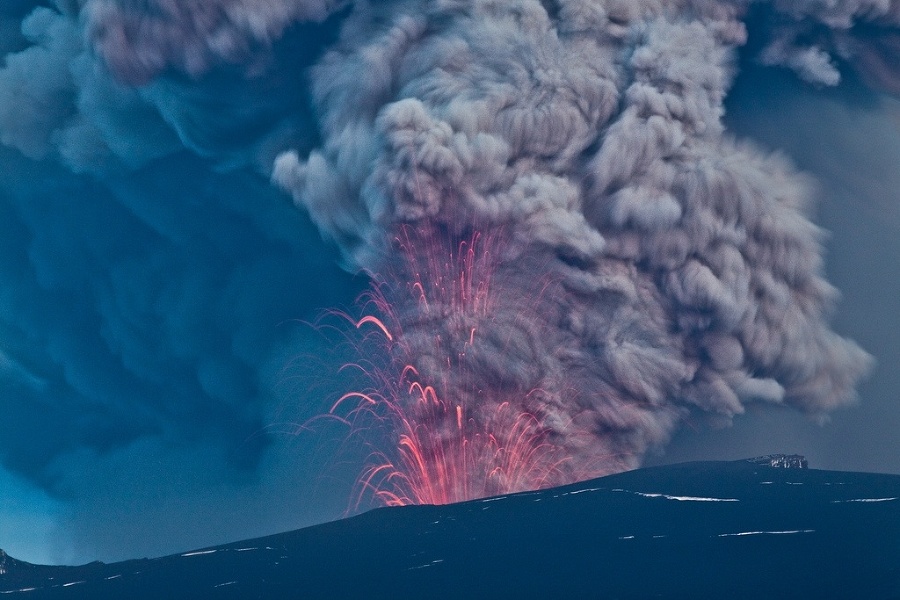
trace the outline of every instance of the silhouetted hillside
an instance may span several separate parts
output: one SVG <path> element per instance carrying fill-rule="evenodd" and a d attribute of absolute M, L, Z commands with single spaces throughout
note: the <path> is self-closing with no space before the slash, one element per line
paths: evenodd
<path fill-rule="evenodd" d="M 5 557 L 0 589 L 6 597 L 75 599 L 240 598 L 583 598 L 900 598 L 900 476 L 781 468 L 741 461 L 692 463 L 643 469 L 564 487 L 445 506 L 418 506 L 375 510 L 353 518 L 278 535 L 159 558 L 72 567 L 39 567 Z"/>

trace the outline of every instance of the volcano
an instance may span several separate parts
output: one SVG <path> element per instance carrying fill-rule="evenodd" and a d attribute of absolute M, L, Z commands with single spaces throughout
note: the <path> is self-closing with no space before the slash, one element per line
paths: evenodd
<path fill-rule="evenodd" d="M 30 565 L 0 553 L 0 591 L 5 597 L 69 599 L 234 598 L 556 598 L 565 596 L 603 598 L 837 598 L 900 599 L 900 476 L 805 469 L 805 460 L 776 456 L 753 460 L 691 463 L 640 469 L 562 487 L 439 506 L 428 505 L 380 508 L 355 517 L 277 535 L 156 558 L 70 566 Z"/>

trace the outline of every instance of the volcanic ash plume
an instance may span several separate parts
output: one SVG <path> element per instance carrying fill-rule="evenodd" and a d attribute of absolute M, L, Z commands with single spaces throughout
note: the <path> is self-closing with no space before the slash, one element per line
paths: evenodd
<path fill-rule="evenodd" d="M 757 61 L 790 69 L 814 86 L 836 85 L 848 67 L 882 90 L 894 91 L 900 3 L 895 0 L 460 0 L 355 2 L 351 0 L 58 0 L 56 9 L 38 8 L 23 23 L 23 41 L 34 45 L 9 60 L 0 88 L 33 90 L 27 64 L 49 64 L 55 77 L 42 83 L 43 96 L 72 102 L 55 119 L 26 114 L 20 103 L 0 114 L 4 143 L 35 159 L 51 159 L 103 179 L 143 169 L 175 151 L 197 153 L 217 168 L 264 171 L 294 198 L 343 252 L 347 268 L 374 274 L 374 312 L 359 325 L 384 334 L 376 377 L 399 416 L 393 438 L 420 464 L 463 439 L 466 470 L 474 456 L 489 456 L 483 479 L 495 477 L 490 461 L 527 437 L 521 456 L 546 458 L 542 476 L 519 478 L 517 468 L 499 468 L 512 483 L 456 486 L 446 499 L 555 483 L 635 465 L 647 449 L 666 442 L 680 422 L 702 415 L 724 424 L 754 402 L 788 405 L 815 417 L 854 400 L 854 385 L 869 365 L 868 355 L 826 325 L 837 294 L 822 277 L 822 233 L 807 218 L 816 186 L 786 162 L 729 137 L 722 124 L 723 106 L 750 21 L 759 40 Z M 433 436 L 425 444 L 408 442 L 427 428 Z M 108 157 L 108 169 L 95 165 L 98 153 Z M 472 454 L 471 440 L 488 440 Z"/>
<path fill-rule="evenodd" d="M 500 403 L 519 402 L 522 413 L 538 415 L 549 440 L 571 457 L 560 479 L 637 464 L 648 447 L 664 443 L 687 415 L 703 413 L 726 423 L 753 401 L 787 405 L 816 416 L 854 400 L 853 385 L 867 368 L 867 354 L 829 329 L 826 322 L 837 292 L 822 278 L 821 231 L 807 219 L 814 184 L 784 161 L 729 138 L 722 125 L 723 101 L 735 74 L 735 50 L 746 42 L 743 2 L 567 0 L 552 3 L 524 0 L 448 2 L 358 5 L 343 27 L 341 39 L 312 70 L 313 92 L 324 143 L 306 157 L 290 151 L 278 157 L 273 176 L 343 249 L 350 264 L 380 275 L 402 343 L 393 347 L 440 395 L 456 398 L 473 420 L 488 419 Z M 857 14 L 875 18 L 867 3 L 829 9 L 816 2 L 773 3 L 767 10 L 778 17 L 765 61 L 787 65 L 813 80 L 813 62 L 836 73 L 825 48 L 788 47 L 787 40 L 806 24 L 827 32 L 849 29 Z M 484 277 L 484 304 L 457 302 L 428 266 L 451 256 L 461 242 L 484 233 L 491 281 Z M 893 5 L 880 11 L 895 21 L 898 11 Z"/>

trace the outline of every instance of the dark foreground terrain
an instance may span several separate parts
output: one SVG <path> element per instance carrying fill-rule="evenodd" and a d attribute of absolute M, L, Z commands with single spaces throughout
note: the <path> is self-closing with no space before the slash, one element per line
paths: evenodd
<path fill-rule="evenodd" d="M 243 598 L 795 598 L 900 599 L 900 476 L 777 468 L 742 461 L 694 463 L 643 469 L 560 488 L 446 506 L 422 506 L 375 510 L 360 516 L 283 534 L 153 559 L 68 567 L 33 566 L 0 554 L 0 594 L 12 598 L 110 599 Z"/>

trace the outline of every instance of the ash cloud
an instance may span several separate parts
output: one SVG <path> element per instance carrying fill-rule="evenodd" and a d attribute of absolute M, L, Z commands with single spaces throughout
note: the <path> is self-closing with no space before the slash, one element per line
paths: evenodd
<path fill-rule="evenodd" d="M 822 278 L 822 233 L 807 217 L 815 191 L 813 182 L 779 158 L 732 139 L 722 125 L 723 103 L 734 77 L 736 52 L 747 40 L 739 3 L 691 2 L 679 3 L 559 2 L 551 12 L 543 3 L 526 1 L 498 3 L 395 4 L 358 9 L 345 28 L 340 42 L 312 71 L 313 91 L 325 144 L 306 158 L 291 152 L 280 155 L 273 175 L 344 249 L 352 263 L 378 273 L 395 259 L 385 245 L 397 225 L 425 224 L 450 230 L 503 228 L 514 241 L 500 268 L 511 297 L 531 288 L 538 263 L 558 283 L 534 313 L 543 334 L 530 333 L 519 302 L 499 298 L 490 322 L 475 322 L 489 346 L 506 350 L 489 365 L 472 357 L 464 368 L 518 389 L 544 389 L 558 439 L 565 445 L 568 426 L 597 433 L 591 444 L 570 449 L 587 462 L 592 452 L 617 456 L 634 465 L 648 448 L 665 442 L 685 415 L 700 412 L 727 421 L 756 401 L 787 405 L 816 416 L 855 400 L 854 385 L 868 367 L 868 355 L 826 326 L 837 292 Z M 840 32 L 871 11 L 862 5 L 840 11 L 773 4 L 775 44 L 808 21 Z M 768 45 L 759 60 L 784 65 L 821 84 L 837 84 L 822 49 Z M 414 337 L 414 356 L 436 359 L 446 352 L 439 341 L 453 335 L 431 319 Z M 522 340 L 503 347 L 491 338 Z M 498 373 L 521 378 L 506 384 Z M 566 400 L 572 381 L 579 393 Z"/>
<path fill-rule="evenodd" d="M 0 426 L 0 459 L 6 467 L 54 491 L 77 477 L 76 454 L 114 455 L 153 438 L 177 444 L 221 443 L 236 463 L 256 465 L 262 449 L 245 446 L 272 402 L 269 362 L 290 352 L 290 339 L 276 324 L 346 300 L 355 286 L 335 269 L 331 247 L 319 241 L 308 219 L 339 247 L 348 270 L 391 271 L 393 234 L 402 226 L 428 226 L 457 237 L 474 228 L 502 230 L 507 243 L 498 268 L 500 313 L 477 323 L 483 333 L 465 368 L 508 389 L 542 388 L 555 435 L 581 457 L 607 452 L 634 464 L 647 449 L 664 443 L 684 420 L 700 414 L 725 423 L 754 403 L 776 403 L 817 417 L 854 401 L 854 386 L 870 364 L 866 354 L 827 326 L 838 294 L 822 277 L 822 232 L 809 220 L 817 185 L 784 160 L 730 135 L 723 125 L 723 104 L 736 75 L 739 51 L 766 65 L 785 67 L 816 86 L 833 86 L 854 71 L 873 88 L 897 94 L 895 67 L 900 3 L 893 1 L 608 0 L 383 2 L 251 0 L 60 0 L 54 3 L 15 0 L 0 7 L 0 166 L 6 174 L 0 186 L 0 370 L 5 418 Z M 398 292 L 410 345 L 425 363 L 448 352 L 433 340 L 460 334 L 437 315 L 422 315 Z M 269 179 L 291 194 L 302 211 L 281 202 Z M 593 440 L 567 439 L 567 426 L 595 433 Z M 758 32 L 762 43 L 745 47 L 747 22 Z M 547 274 L 548 292 L 535 291 L 535 270 Z"/>
<path fill-rule="evenodd" d="M 217 0 L 213 2 L 187 2 L 176 0 L 86 0 L 81 9 L 86 21 L 85 28 L 95 50 L 121 79 L 136 84 L 146 83 L 164 71 L 174 69 L 194 77 L 205 74 L 211 66 L 221 63 L 242 64 L 251 69 L 260 67 L 260 57 L 267 58 L 265 53 L 290 25 L 300 22 L 322 22 L 346 4 L 346 0 L 303 0 L 292 2 L 281 0 Z"/>
<path fill-rule="evenodd" d="M 0 72 L 0 288 L 0 384 L 4 417 L 0 423 L 0 459 L 6 468 L 63 497 L 91 496 L 78 469 L 91 469 L 91 460 L 122 451 L 143 440 L 159 440 L 162 447 L 211 446 L 233 472 L 254 471 L 270 439 L 266 432 L 278 376 L 271 364 L 291 357 L 292 320 L 311 318 L 319 308 L 342 302 L 358 287 L 335 266 L 335 250 L 322 244 L 307 217 L 283 201 L 256 165 L 277 137 L 300 147 L 311 134 L 297 125 L 310 117 L 303 101 L 291 98 L 297 86 L 271 69 L 250 75 L 237 71 L 210 72 L 192 85 L 174 76 L 136 89 L 114 76 L 85 36 L 85 12 L 72 2 L 40 7 L 37 2 L 12 2 L 2 7 L 5 55 Z M 281 68 L 285 48 L 272 49 L 272 69 Z M 310 60 L 317 50 L 308 46 L 296 60 Z M 131 465 L 137 474 L 145 467 L 138 459 Z M 313 41 L 334 34 L 319 30 Z"/>

